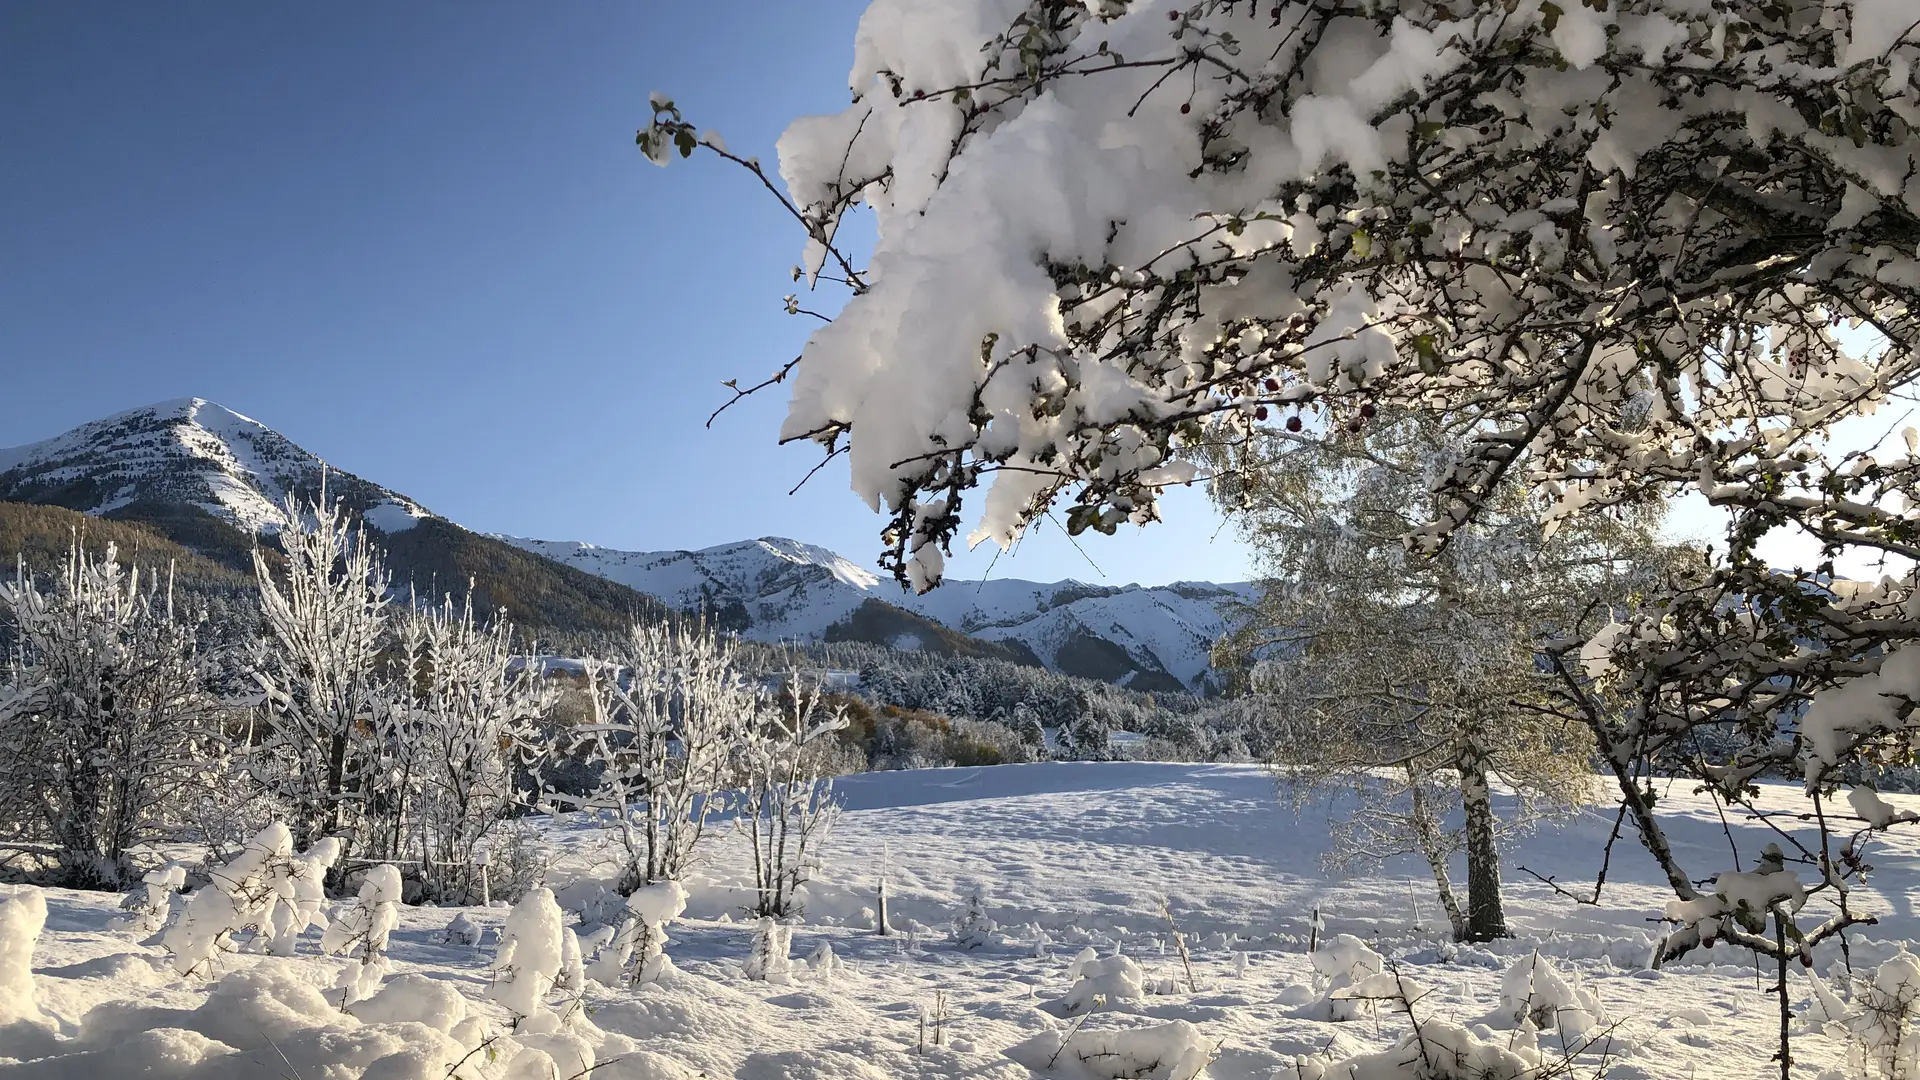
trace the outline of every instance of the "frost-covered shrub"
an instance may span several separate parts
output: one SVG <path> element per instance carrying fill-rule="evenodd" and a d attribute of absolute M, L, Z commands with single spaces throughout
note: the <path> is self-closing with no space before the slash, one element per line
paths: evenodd
<path fill-rule="evenodd" d="M 1916 1020 L 1920 1020 L 1920 960 L 1903 950 L 1880 966 L 1871 977 L 1855 987 L 1850 1007 L 1839 1022 L 1827 1024 L 1828 1033 L 1847 1040 L 1849 1061 L 1855 1075 L 1890 1080 L 1913 1080 L 1920 1075 L 1920 1033 L 1915 1030 Z M 1823 1012 L 1838 1009 L 1838 1003 L 1823 1000 Z"/>
<path fill-rule="evenodd" d="M 684 911 L 688 898 L 686 890 L 677 882 L 660 882 L 635 891 L 627 900 L 625 918 L 607 945 L 595 959 L 589 974 L 604 985 L 615 986 L 624 983 L 638 985 L 654 981 L 672 965 L 663 952 L 667 941 L 666 926 Z"/>
<path fill-rule="evenodd" d="M 1357 1055 L 1337 1061 L 1303 1058 L 1296 1063 L 1293 1077 L 1282 1071 L 1274 1075 L 1300 1080 L 1521 1080 L 1542 1075 L 1544 1061 L 1538 1050 L 1522 1041 L 1483 1041 L 1466 1028 L 1443 1019 L 1431 1018 L 1422 1020 L 1411 1033 L 1390 1049 Z"/>
<path fill-rule="evenodd" d="M 974 949 L 990 943 L 998 926 L 988 915 L 985 906 L 984 887 L 976 885 L 969 891 L 965 908 L 953 921 L 949 934 L 949 940 L 962 949 Z"/>
<path fill-rule="evenodd" d="M 513 626 L 502 618 L 478 619 L 469 593 L 458 607 L 449 596 L 436 606 L 408 605 L 393 622 L 398 671 L 383 703 L 384 751 L 405 778 L 386 808 L 402 851 L 423 851 L 429 856 L 421 865 L 423 894 L 438 901 L 478 902 L 482 891 L 475 868 L 486 839 L 521 799 L 513 767 L 539 740 L 535 724 L 558 696 L 536 665 L 523 664 L 516 655 Z"/>
<path fill-rule="evenodd" d="M 744 977 L 751 980 L 782 984 L 790 982 L 792 964 L 790 954 L 791 930 L 770 917 L 762 917 L 754 924 L 751 950 L 743 968 Z"/>
<path fill-rule="evenodd" d="M 1380 1003 L 1390 1003 L 1405 1009 L 1426 993 L 1426 988 L 1388 969 L 1383 958 L 1358 938 L 1340 933 L 1320 943 L 1311 957 L 1316 983 L 1324 988 L 1320 1001 L 1309 1007 L 1309 1014 L 1330 1021 L 1347 1021 L 1374 1015 Z"/>
<path fill-rule="evenodd" d="M 364 875 L 355 902 L 336 916 L 322 933 L 321 950 L 328 955 L 347 955 L 354 961 L 340 971 L 335 985 L 344 1007 L 375 992 L 388 969 L 386 953 L 390 933 L 397 924 L 403 884 L 397 868 L 383 864 L 370 868 Z"/>
<path fill-rule="evenodd" d="M 34 1021 L 40 1017 L 31 965 L 34 949 L 46 919 L 45 898 L 39 889 L 31 886 L 21 886 L 0 893 L 0 1028 L 21 1021 Z"/>
<path fill-rule="evenodd" d="M 235 949 L 235 936 L 252 930 L 256 943 L 271 932 L 274 910 L 286 891 L 293 855 L 293 838 L 287 824 L 275 823 L 262 830 L 229 863 L 208 869 L 209 883 L 194 891 L 161 937 L 160 945 L 170 954 L 174 970 L 181 975 L 210 975 L 218 953 Z"/>
<path fill-rule="evenodd" d="M 496 975 L 487 995 L 507 1009 L 515 1017 L 516 1027 L 548 1012 L 544 1001 L 561 977 L 565 950 L 563 916 L 552 892 L 544 887 L 534 889 L 513 906 L 503 925 L 501 942 L 492 967 Z"/>
<path fill-rule="evenodd" d="M 576 725 L 560 749 L 597 770 L 597 782 L 587 794 L 576 796 L 549 789 L 547 797 L 557 804 L 610 813 L 608 818 L 626 854 L 616 887 L 622 894 L 655 881 L 679 879 L 690 869 L 718 800 L 709 796 L 721 788 L 758 706 L 758 688 L 748 683 L 736 661 L 736 645 L 709 626 L 636 622 L 608 656 L 587 662 L 585 700 L 590 709 L 586 722 Z"/>
<path fill-rule="evenodd" d="M 1536 952 L 1514 963 L 1502 976 L 1499 1008 L 1489 1021 L 1494 1027 L 1513 1027 L 1528 1023 L 1538 1031 L 1557 1031 L 1564 1039 L 1582 1036 L 1607 1020 L 1606 1014 L 1595 994 L 1572 981 Z"/>
<path fill-rule="evenodd" d="M 735 823 L 751 845 L 756 895 L 754 914 L 783 918 L 796 914 L 798 891 L 818 866 L 821 848 L 838 819 L 840 808 L 831 777 L 821 773 L 814 747 L 832 740 L 847 724 L 844 710 L 828 704 L 818 683 L 808 684 L 795 669 L 778 695 L 758 703 L 738 750 L 745 781 Z"/>
<path fill-rule="evenodd" d="M 513 818 L 495 831 L 490 846 L 482 853 L 486 859 L 491 899 L 497 901 L 516 902 L 533 889 L 544 885 L 553 861 L 552 848 L 540 838 L 538 829 L 523 818 Z"/>
<path fill-rule="evenodd" d="M 297 938 L 310 926 L 329 927 L 329 921 L 323 911 L 326 902 L 325 879 L 341 855 L 342 843 L 337 837 L 327 837 L 316 841 L 307 851 L 288 857 L 280 890 L 279 900 L 272 913 L 270 951 L 277 955 L 288 956 L 293 955 Z"/>
<path fill-rule="evenodd" d="M 143 841 L 174 838 L 182 829 L 194 796 L 225 756 L 220 722 L 227 710 L 216 694 L 219 652 L 203 643 L 203 624 L 175 609 L 169 584 L 122 566 L 111 543 L 97 559 L 74 538 L 60 575 L 46 589 L 23 567 L 17 580 L 0 584 L 0 613 L 10 625 L 11 648 L 0 665 L 0 817 L 8 830 L 53 848 L 56 882 L 77 887 L 122 887 L 128 872 L 127 851 Z"/>
<path fill-rule="evenodd" d="M 160 930 L 171 915 L 172 897 L 186 885 L 186 868 L 176 863 L 170 863 L 165 866 L 146 872 L 140 885 L 125 896 L 119 907 L 128 913 L 116 919 L 113 924 L 116 928 L 129 930 L 138 935 L 152 934 Z"/>

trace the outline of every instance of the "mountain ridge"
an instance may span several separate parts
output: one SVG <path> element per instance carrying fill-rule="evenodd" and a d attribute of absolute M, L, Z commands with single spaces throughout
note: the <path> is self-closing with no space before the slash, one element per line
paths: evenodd
<path fill-rule="evenodd" d="M 950 630 L 1017 649 L 1053 669 L 1146 690 L 1204 691 L 1211 685 L 1210 646 L 1234 623 L 1238 606 L 1254 600 L 1254 584 L 1183 581 L 1157 586 L 1092 584 L 1074 579 L 1042 583 L 1020 579 L 951 580 L 929 593 L 916 595 L 829 550 L 784 537 L 770 536 L 701 549 L 636 552 L 576 541 L 558 541 L 499 535 L 502 540 L 661 598 L 672 607 L 711 612 L 724 626 L 760 640 L 828 640 L 869 601 L 878 600 Z"/>
<path fill-rule="evenodd" d="M 333 467 L 263 423 L 205 398 L 192 396 L 125 410 L 37 442 L 0 450 L 0 501 L 55 507 L 132 523 L 243 573 L 251 574 L 251 549 L 278 527 L 286 498 L 311 498 L 323 488 L 380 536 L 396 581 L 434 590 L 473 581 L 476 600 L 536 632 L 616 633 L 634 616 L 695 611 L 758 640 L 859 641 L 958 655 L 993 656 L 1144 690 L 1203 691 L 1211 687 L 1210 646 L 1254 593 L 1247 583 L 1178 582 L 1160 586 L 1112 586 L 1079 581 L 955 580 L 920 596 L 824 547 L 774 535 L 696 550 L 636 552 L 576 541 L 552 541 L 470 531 L 393 489 Z"/>

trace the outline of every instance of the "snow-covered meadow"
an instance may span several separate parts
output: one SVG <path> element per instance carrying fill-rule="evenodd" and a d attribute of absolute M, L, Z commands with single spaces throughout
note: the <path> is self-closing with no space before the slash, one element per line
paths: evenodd
<path fill-rule="evenodd" d="M 343 1012 L 329 1000 L 346 960 L 320 955 L 314 930 L 287 957 L 232 953 L 212 978 L 176 977 L 164 951 L 117 927 L 116 895 L 45 889 L 46 923 L 31 951 L 31 999 L 10 946 L 33 904 L 21 889 L 0 906 L 0 1041 L 0 1077 L 480 1077 L 537 1076 L 792 1078 L 1153 1076 L 1177 1080 L 1310 1076 L 1337 1059 L 1370 1076 L 1363 1054 L 1391 1049 L 1412 1030 L 1403 1011 L 1365 1001 L 1385 980 L 1415 995 L 1414 1016 L 1436 1044 L 1456 1035 L 1487 1070 L 1534 1042 L 1549 1070 L 1572 1052 L 1579 1076 L 1736 1078 L 1768 1074 L 1778 1005 L 1745 952 L 1701 949 L 1657 972 L 1646 969 L 1666 894 L 1648 857 L 1623 835 L 1599 904 L 1581 904 L 1516 870 L 1521 865 L 1577 891 L 1590 883 L 1614 816 L 1602 807 L 1514 846 L 1507 860 L 1514 939 L 1486 947 L 1453 945 L 1413 859 L 1342 880 L 1320 870 L 1329 818 L 1355 809 L 1337 801 L 1294 813 L 1258 767 L 1151 763 L 1052 763 L 866 774 L 841 781 L 846 810 L 791 932 L 791 971 L 765 982 L 744 977 L 756 934 L 744 912 L 751 878 L 741 837 L 722 834 L 705 852 L 683 917 L 668 928 L 670 967 L 655 983 L 624 989 L 587 982 L 584 1014 L 544 1035 L 511 1035 L 492 966 L 507 908 L 400 908 L 385 991 Z M 1920 845 L 1891 835 L 1869 853 L 1877 893 L 1854 893 L 1884 916 L 1847 942 L 1854 968 L 1865 975 L 1920 930 L 1909 896 L 1920 883 Z M 564 906 L 587 902 L 618 869 L 614 844 L 587 814 L 538 819 L 555 858 L 548 880 Z M 1797 1076 L 1844 1063 L 1846 1044 L 1817 1032 L 1814 984 L 1797 971 L 1792 978 Z M 1664 800 L 1676 843 L 1704 857 L 1729 843 L 1714 805 L 1676 784 Z M 1510 1019 L 1516 978 L 1561 1009 L 1537 1034 Z M 1838 993 L 1849 986 L 1839 947 L 1822 946 L 1815 968 Z M 893 937 L 873 933 L 876 883 L 886 878 Z M 992 928 L 974 919 L 967 943 L 950 940 L 976 892 Z M 1744 850 L 1760 847 L 1766 824 L 1731 822 Z M 479 944 L 446 940 L 455 920 L 480 927 Z M 1362 943 L 1383 960 L 1372 986 L 1338 989 L 1374 974 Z M 1306 952 L 1317 909 L 1322 952 Z M 1091 1014 L 1066 1006 L 1103 992 Z"/>

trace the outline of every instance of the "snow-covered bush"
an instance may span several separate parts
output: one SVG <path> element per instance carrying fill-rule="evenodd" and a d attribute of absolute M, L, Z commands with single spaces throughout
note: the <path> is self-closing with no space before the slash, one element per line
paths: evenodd
<path fill-rule="evenodd" d="M 208 883 L 193 892 L 161 935 L 160 944 L 169 953 L 174 970 L 181 975 L 212 975 L 218 954 L 236 949 L 236 935 L 252 932 L 252 943 L 262 946 L 273 932 L 275 908 L 292 896 L 291 884 L 294 839 L 288 825 L 276 822 L 259 832 L 231 861 L 208 869 Z"/>
<path fill-rule="evenodd" d="M 31 966 L 35 946 L 46 921 L 46 900 L 39 889 L 30 885 L 0 890 L 0 1028 L 22 1021 L 34 1022 L 41 1017 Z"/>
<path fill-rule="evenodd" d="M 364 964 L 379 963 L 386 954 L 391 932 L 397 924 L 403 886 L 399 869 L 389 864 L 382 864 L 367 869 L 362 878 L 354 902 L 333 918 L 322 936 L 321 950 L 328 955 L 344 955 L 358 959 Z"/>
<path fill-rule="evenodd" d="M 16 579 L 0 585 L 0 613 L 11 625 L 12 652 L 0 665 L 0 812 L 22 840 L 51 846 L 58 883 L 79 887 L 120 887 L 128 874 L 127 850 L 144 841 L 171 838 L 181 830 L 193 801 L 224 755 L 220 723 L 226 709 L 214 692 L 219 657 L 202 642 L 202 624 L 175 610 L 170 577 L 163 581 L 122 566 L 112 544 L 97 558 L 75 537 L 60 575 L 44 589 L 22 563 Z"/>
<path fill-rule="evenodd" d="M 607 986 L 638 985 L 655 981 L 671 964 L 663 951 L 667 942 L 666 926 L 684 911 L 688 898 L 685 888 L 677 882 L 657 882 L 637 890 L 627 899 L 625 918 L 608 944 L 595 959 L 589 973 L 597 981 Z"/>
<path fill-rule="evenodd" d="M 387 638 L 389 580 L 380 553 L 338 499 L 329 499 L 323 487 L 318 500 L 303 504 L 289 493 L 275 539 L 284 559 L 275 561 L 256 549 L 253 559 L 267 632 L 254 651 L 253 672 L 265 699 L 265 737 L 249 748 L 248 767 L 255 781 L 287 807 L 296 841 L 309 845 L 324 836 L 341 836 L 354 853 L 362 847 L 365 808 L 380 804 L 393 773 L 379 767 L 389 686 L 381 661 Z"/>
<path fill-rule="evenodd" d="M 949 932 L 949 940 L 961 949 L 974 949 L 990 943 L 998 926 L 986 912 L 984 886 L 977 885 L 968 891 L 965 909 L 954 919 Z"/>
<path fill-rule="evenodd" d="M 550 1014 L 545 1003 L 548 994 L 554 991 L 563 971 L 565 950 L 563 916 L 551 890 L 541 887 L 531 891 L 513 906 L 503 925 L 500 945 L 492 966 L 495 974 L 488 996 L 514 1015 L 516 1027 Z"/>
<path fill-rule="evenodd" d="M 1546 959 L 1535 952 L 1514 963 L 1502 976 L 1499 1007 L 1489 1021 L 1492 1026 L 1512 1028 L 1527 1024 L 1537 1031 L 1558 1032 L 1563 1039 L 1578 1038 L 1606 1022 L 1607 1016 L 1595 994 L 1562 974 Z"/>
<path fill-rule="evenodd" d="M 599 771 L 596 787 L 584 796 L 552 791 L 546 796 L 557 804 L 609 813 L 627 857 L 617 887 L 622 894 L 656 881 L 681 879 L 690 868 L 731 760 L 758 708 L 757 695 L 736 666 L 736 646 L 710 626 L 636 622 L 609 656 L 587 662 L 589 718 L 572 728 L 564 752 L 583 758 Z"/>
<path fill-rule="evenodd" d="M 144 873 L 140 885 L 123 897 L 120 908 L 128 913 L 115 921 L 115 926 L 142 935 L 155 933 L 165 925 L 171 914 L 173 896 L 186 886 L 186 868 L 177 862 Z"/>
<path fill-rule="evenodd" d="M 1389 969 L 1385 959 L 1357 938 L 1347 934 L 1339 934 L 1321 942 L 1310 957 L 1316 983 L 1324 988 L 1321 999 L 1308 1007 L 1305 1014 L 1336 1022 L 1354 1020 L 1374 1016 L 1384 1002 L 1407 1010 L 1427 992 L 1427 988 Z"/>
<path fill-rule="evenodd" d="M 1339 1060 L 1300 1059 L 1291 1073 L 1275 1072 L 1288 1080 L 1513 1080 L 1553 1074 L 1541 1072 L 1546 1062 L 1534 1046 L 1510 1040 L 1486 1041 L 1461 1025 L 1437 1018 L 1428 1018 L 1390 1049 L 1363 1053 Z"/>
<path fill-rule="evenodd" d="M 755 914 L 783 919 L 795 913 L 799 890 L 817 866 L 821 847 L 840 815 L 831 777 L 821 775 L 819 758 L 809 750 L 847 725 L 844 710 L 825 705 L 819 684 L 807 684 L 796 669 L 773 700 L 762 700 L 740 750 L 745 781 L 737 822 L 751 846 L 756 893 Z"/>
<path fill-rule="evenodd" d="M 1851 1006 L 1837 1022 L 1826 1025 L 1830 1035 L 1847 1040 L 1849 1062 L 1856 1076 L 1890 1080 L 1912 1080 L 1920 1075 L 1920 1031 L 1916 1031 L 1916 1021 L 1920 1021 L 1920 960 L 1903 950 L 1880 965 L 1870 978 L 1859 981 L 1853 992 Z"/>
<path fill-rule="evenodd" d="M 743 967 L 743 976 L 749 980 L 783 984 L 791 980 L 792 961 L 790 955 L 791 929 L 770 917 L 760 917 L 753 926 L 753 937 L 749 955 Z"/>
<path fill-rule="evenodd" d="M 459 608 L 449 596 L 438 606 L 411 605 L 395 619 L 399 671 L 382 709 L 388 756 L 398 762 L 403 779 L 385 814 L 405 825 L 399 849 L 426 853 L 421 872 L 426 895 L 431 899 L 476 902 L 482 893 L 475 871 L 483 844 L 519 798 L 514 766 L 540 742 L 535 724 L 558 696 L 535 665 L 520 663 L 515 654 L 513 626 L 500 617 L 484 624 L 475 618 L 471 584 Z"/>

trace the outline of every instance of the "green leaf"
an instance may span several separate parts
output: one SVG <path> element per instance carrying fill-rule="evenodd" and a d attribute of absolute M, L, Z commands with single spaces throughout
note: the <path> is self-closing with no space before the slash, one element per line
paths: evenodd
<path fill-rule="evenodd" d="M 1371 251 L 1371 235 L 1364 229 L 1356 229 L 1351 238 L 1351 253 L 1355 259 L 1366 259 Z"/>
<path fill-rule="evenodd" d="M 675 144 L 678 148 L 682 157 L 686 158 L 690 157 L 696 146 L 696 137 L 690 127 L 683 127 L 675 135 Z"/>
<path fill-rule="evenodd" d="M 1549 0 L 1541 4 L 1542 28 L 1548 33 L 1552 33 L 1556 27 L 1559 19 L 1564 12 L 1562 8 Z"/>

